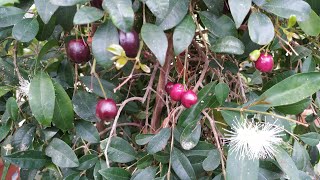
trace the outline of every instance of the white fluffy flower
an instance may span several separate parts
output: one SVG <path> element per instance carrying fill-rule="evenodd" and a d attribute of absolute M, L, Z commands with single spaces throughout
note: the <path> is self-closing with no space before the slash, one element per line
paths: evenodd
<path fill-rule="evenodd" d="M 231 134 L 226 134 L 226 138 L 229 142 L 229 146 L 232 153 L 234 152 L 241 158 L 247 157 L 250 159 L 255 159 L 271 157 L 276 153 L 276 146 L 280 145 L 282 141 L 281 135 L 282 136 L 285 134 L 281 134 L 283 131 L 283 129 L 275 125 L 276 124 L 264 123 L 245 122 L 243 123 L 235 123 L 235 126 L 232 127 L 233 131 L 225 130 Z"/>

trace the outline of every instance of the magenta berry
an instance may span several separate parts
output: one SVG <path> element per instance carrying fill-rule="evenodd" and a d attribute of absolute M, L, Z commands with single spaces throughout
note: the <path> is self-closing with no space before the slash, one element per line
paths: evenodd
<path fill-rule="evenodd" d="M 169 81 L 169 83 L 168 81 L 165 87 L 165 90 L 169 95 L 174 85 L 174 83 Z"/>
<path fill-rule="evenodd" d="M 268 72 L 272 71 L 274 64 L 273 57 L 270 55 L 266 53 L 261 53 L 260 57 L 259 57 L 256 62 L 255 60 L 255 65 L 256 69 L 257 69 L 262 72 Z"/>
<path fill-rule="evenodd" d="M 184 107 L 189 108 L 193 105 L 197 103 L 198 99 L 197 95 L 191 90 L 190 90 L 186 91 L 186 92 L 182 94 L 181 99 L 181 103 Z"/>
<path fill-rule="evenodd" d="M 72 39 L 74 40 L 70 40 L 67 46 L 67 52 L 68 56 L 71 60 L 72 61 L 76 63 L 83 63 L 89 61 L 91 56 L 90 53 L 90 49 L 88 45 L 81 39 Z"/>
<path fill-rule="evenodd" d="M 139 36 L 137 32 L 135 31 L 127 32 L 120 31 L 119 34 L 119 42 L 121 46 L 122 46 L 125 51 L 127 56 L 131 58 L 135 58 L 138 52 L 139 48 Z"/>
<path fill-rule="evenodd" d="M 176 101 L 180 101 L 182 95 L 185 91 L 184 86 L 182 84 L 178 83 L 174 85 L 173 86 L 170 92 L 170 96 L 172 100 Z"/>
<path fill-rule="evenodd" d="M 110 121 L 110 119 L 114 118 L 117 114 L 118 109 L 117 108 L 115 101 L 112 99 L 101 99 L 103 100 L 99 100 L 96 106 L 96 115 L 100 120 L 105 121 Z"/>

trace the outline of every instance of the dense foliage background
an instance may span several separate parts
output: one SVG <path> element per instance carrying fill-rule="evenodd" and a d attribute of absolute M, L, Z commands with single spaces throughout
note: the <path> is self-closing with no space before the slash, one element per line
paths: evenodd
<path fill-rule="evenodd" d="M 6 176 L 10 163 L 20 167 L 20 179 L 32 179 L 36 177 L 46 179 L 167 179 L 251 179 L 319 179 L 319 151 L 316 146 L 320 140 L 318 115 L 320 104 L 320 75 L 319 71 L 320 55 L 320 4 L 319 0 L 128 0 L 103 0 L 101 8 L 92 7 L 88 0 L 0 0 L 0 103 L 1 125 L 0 129 L 1 157 L 5 164 L 2 179 Z M 245 121 L 268 122 L 283 128 L 282 143 L 273 157 L 264 159 L 239 158 L 229 150 L 225 135 L 236 123 Z M 164 88 L 168 81 L 184 83 L 187 88 L 197 92 L 198 103 L 188 109 L 170 99 Z M 117 53 L 123 51 L 119 47 L 119 30 L 126 32 L 134 30 L 140 34 L 140 49 L 136 58 L 117 57 L 117 61 L 112 60 Z M 85 40 L 90 47 L 92 55 L 89 63 L 75 64 L 67 57 L 66 47 L 69 41 L 76 38 Z M 95 112 L 97 101 L 105 97 L 114 99 L 118 104 L 118 115 L 111 121 L 99 121 Z M 249 53 L 256 49 L 273 55 L 274 67 L 272 72 L 260 73 L 249 59 Z"/>

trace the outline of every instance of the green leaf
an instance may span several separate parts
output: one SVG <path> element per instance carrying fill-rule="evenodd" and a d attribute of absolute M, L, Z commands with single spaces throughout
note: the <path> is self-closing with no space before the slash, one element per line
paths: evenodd
<path fill-rule="evenodd" d="M 6 27 L 14 25 L 23 19 L 25 12 L 23 10 L 16 7 L 0 7 L 0 27 Z"/>
<path fill-rule="evenodd" d="M 102 160 L 98 160 L 95 165 L 93 172 L 93 176 L 94 180 L 103 180 L 103 178 L 101 174 L 98 172 L 102 169 L 105 169 L 103 168 L 102 167 L 103 162 Z"/>
<path fill-rule="evenodd" d="M 88 24 L 96 21 L 102 18 L 104 14 L 101 10 L 94 7 L 90 7 L 84 6 L 85 7 L 80 8 L 77 12 L 74 17 L 73 22 L 75 25 Z"/>
<path fill-rule="evenodd" d="M 162 163 L 167 164 L 169 162 L 170 158 L 170 153 L 164 152 L 165 151 L 160 151 L 154 154 L 153 155 L 154 159 Z"/>
<path fill-rule="evenodd" d="M 40 41 L 44 41 L 50 38 L 50 37 L 53 33 L 55 29 L 56 25 L 56 18 L 54 15 L 46 25 L 44 22 L 43 23 L 40 17 L 37 18 L 39 25 L 39 30 L 36 36 L 36 39 Z"/>
<path fill-rule="evenodd" d="M 210 151 L 214 149 L 215 149 L 214 145 L 204 141 L 199 141 L 199 144 L 198 142 L 197 146 L 190 150 L 185 150 L 183 151 L 184 153 L 187 157 L 194 156 L 198 156 L 207 157 Z"/>
<path fill-rule="evenodd" d="M 6 109 L 9 114 L 10 118 L 15 121 L 19 120 L 18 119 L 18 114 L 19 110 L 18 105 L 16 101 L 13 97 L 11 97 L 7 100 L 6 105 Z"/>
<path fill-rule="evenodd" d="M 104 178 L 108 179 L 125 180 L 130 180 L 131 174 L 129 172 L 122 168 L 116 167 L 111 167 L 109 168 L 100 170 L 99 172 Z"/>
<path fill-rule="evenodd" d="M 33 169 L 39 169 L 46 165 L 46 164 L 50 162 L 48 157 L 42 152 L 40 151 L 31 150 L 27 151 L 17 152 L 10 155 L 4 156 L 4 160 L 5 160 L 20 167 L 20 168 Z"/>
<path fill-rule="evenodd" d="M 237 121 L 237 120 L 240 121 L 241 119 L 240 112 L 233 111 L 223 110 L 221 111 L 220 111 L 222 116 L 223 116 L 224 119 L 227 124 L 232 127 Z"/>
<path fill-rule="evenodd" d="M 49 51 L 51 49 L 56 46 L 59 46 L 59 42 L 57 40 L 53 39 L 54 40 L 50 40 L 45 44 L 44 45 L 41 49 L 38 55 L 38 56 L 37 60 L 39 61 L 43 59 L 43 58 Z"/>
<path fill-rule="evenodd" d="M 276 15 L 284 18 L 288 18 L 292 15 L 294 15 L 296 16 L 298 21 L 303 21 L 308 19 L 311 11 L 310 5 L 304 1 L 298 0 L 285 0 L 287 1 L 281 0 L 271 0 L 261 6 L 261 8 L 267 11 Z"/>
<path fill-rule="evenodd" d="M 189 150 L 193 148 L 198 144 L 201 134 L 201 124 L 200 124 L 197 119 L 196 121 L 188 124 L 183 130 L 180 136 L 180 143 L 183 149 L 188 150 Z"/>
<path fill-rule="evenodd" d="M 76 168 L 79 170 L 86 170 L 92 167 L 96 164 L 97 161 L 98 163 L 98 156 L 94 154 L 89 154 L 82 156 L 79 160 L 79 166 Z"/>
<path fill-rule="evenodd" d="M 230 92 L 229 86 L 225 83 L 220 83 L 216 85 L 215 90 L 216 99 L 219 101 L 220 105 L 222 105 L 228 96 L 229 94 L 229 90 Z"/>
<path fill-rule="evenodd" d="M 193 38 L 195 34 L 196 25 L 195 25 L 191 16 L 189 15 L 187 15 L 184 19 L 175 29 L 173 35 L 173 44 L 175 55 L 177 55 L 186 50 L 191 43 Z"/>
<path fill-rule="evenodd" d="M 53 163 L 58 166 L 63 168 L 64 167 L 77 167 L 79 166 L 79 162 L 77 157 L 73 150 L 72 150 L 70 146 L 63 141 L 57 138 L 54 138 L 50 143 L 45 150 L 46 155 L 50 157 L 51 157 Z"/>
<path fill-rule="evenodd" d="M 240 40 L 232 36 L 226 36 L 226 37 L 219 39 L 215 44 L 210 47 L 211 50 L 217 53 L 224 53 L 240 55 L 244 53 L 245 46 L 243 44 Z"/>
<path fill-rule="evenodd" d="M 83 76 L 79 78 L 92 92 L 101 97 L 104 98 L 104 96 L 98 81 L 97 78 L 96 78 L 92 76 Z M 115 101 L 119 101 L 121 100 L 118 95 L 120 95 L 117 93 L 115 93 L 114 94 L 113 89 L 117 87 L 113 84 L 103 79 L 99 79 L 103 87 L 107 97 L 110 98 L 114 99 Z"/>
<path fill-rule="evenodd" d="M 39 24 L 36 18 L 27 18 L 20 21 L 16 24 L 14 26 L 12 30 L 12 33 L 13 37 L 19 41 L 24 42 L 28 42 L 35 38 L 39 30 Z"/>
<path fill-rule="evenodd" d="M 19 3 L 19 0 L 1 0 L 0 2 L 0 6 L 1 6 L 9 4 Z"/>
<path fill-rule="evenodd" d="M 146 168 L 139 172 L 132 180 L 150 180 L 155 178 L 157 172 L 157 168 L 153 167 L 149 167 L 147 168 Z"/>
<path fill-rule="evenodd" d="M 178 125 L 182 127 L 186 127 L 189 123 L 199 119 L 199 116 L 202 110 L 208 107 L 214 108 L 215 107 L 219 105 L 218 100 L 217 101 L 215 94 L 214 96 L 215 90 L 216 82 L 212 82 L 212 83 L 207 84 L 204 88 L 199 91 L 197 95 L 198 95 L 198 102 L 190 108 L 183 111 L 183 112 L 180 116 L 178 121 Z"/>
<path fill-rule="evenodd" d="M 88 92 L 84 91 L 77 91 L 74 95 L 72 99 L 73 107 L 76 114 L 84 120 L 92 122 L 97 122 L 98 120 L 95 113 L 95 110 L 97 102 L 97 98 L 92 94 Z"/>
<path fill-rule="evenodd" d="M 149 142 L 147 146 L 147 150 L 149 154 L 153 154 L 160 151 L 165 148 L 165 147 L 167 144 L 167 142 L 171 135 L 171 129 L 169 128 L 163 128 L 155 135 L 152 138 Z"/>
<path fill-rule="evenodd" d="M 12 88 L 8 86 L 0 86 L 0 97 L 1 97 L 7 93 L 12 90 Z"/>
<path fill-rule="evenodd" d="M 166 36 L 164 32 L 157 26 L 152 24 L 147 23 L 143 25 L 141 31 L 141 36 L 143 40 L 149 48 L 155 55 L 157 58 L 160 64 L 163 66 L 165 62 L 167 49 L 168 47 L 168 41 Z"/>
<path fill-rule="evenodd" d="M 135 138 L 136 143 L 139 145 L 144 145 L 148 143 L 149 143 L 149 141 L 153 138 L 154 134 L 138 134 Z"/>
<path fill-rule="evenodd" d="M 17 130 L 14 134 L 12 138 L 12 142 L 11 143 L 14 148 L 19 151 L 24 151 L 28 149 L 31 145 L 34 138 L 34 136 L 36 128 L 33 124 L 25 124 Z"/>
<path fill-rule="evenodd" d="M 56 76 L 57 81 L 61 83 L 64 87 L 64 88 L 68 88 L 73 87 L 74 81 L 73 74 L 74 76 L 74 71 L 72 63 L 67 59 L 62 60 L 57 71 L 57 78 Z M 48 44 L 50 42 L 49 40 Z"/>
<path fill-rule="evenodd" d="M 300 101 L 307 98 L 309 96 L 310 96 L 319 90 L 320 88 L 318 85 L 320 82 L 320 73 L 316 72 L 311 72 L 309 73 L 303 73 L 294 75 L 289 77 L 278 83 L 263 93 L 258 99 L 258 101 L 262 101 L 268 103 L 268 106 L 279 106 L 292 104 Z M 309 88 L 304 88 L 307 87 Z"/>
<path fill-rule="evenodd" d="M 320 134 L 319 134 L 315 132 L 309 132 L 311 133 L 307 133 L 299 136 L 302 141 L 307 144 L 311 146 L 315 146 L 319 144 L 320 138 Z"/>
<path fill-rule="evenodd" d="M 163 19 L 167 14 L 169 8 L 169 4 L 170 0 L 147 0 L 146 3 L 146 4 L 152 13 L 158 18 Z"/>
<path fill-rule="evenodd" d="M 215 13 L 213 14 L 219 15 L 221 14 L 224 6 L 224 0 L 203 0 L 203 1 L 206 5 L 210 12 Z"/>
<path fill-rule="evenodd" d="M 296 103 L 295 103 L 288 105 L 281 106 L 277 106 L 275 109 L 280 112 L 286 114 L 291 114 L 295 115 L 301 113 L 310 105 L 311 101 L 311 100 L 312 99 L 308 98 L 306 99 L 305 99 Z"/>
<path fill-rule="evenodd" d="M 192 167 L 190 162 L 186 156 L 179 150 L 176 148 L 174 148 L 172 152 L 172 168 L 177 175 L 180 179 L 187 180 L 196 179 L 196 176 L 193 167 Z"/>
<path fill-rule="evenodd" d="M 77 7 L 75 6 L 70 6 L 62 7 L 63 6 L 59 7 L 56 13 L 57 19 L 57 24 L 61 25 L 65 31 L 70 31 L 72 30 L 74 26 L 73 21 L 75 14 L 77 10 Z M 56 0 L 52 0 L 52 2 L 54 1 Z"/>
<path fill-rule="evenodd" d="M 250 10 L 251 6 L 252 0 L 228 0 L 228 4 L 230 8 L 231 13 L 234 20 L 237 28 L 239 28 L 241 25 L 246 16 Z"/>
<path fill-rule="evenodd" d="M 131 0 L 105 0 L 102 5 L 105 10 L 108 11 L 109 14 L 114 25 L 122 31 L 127 32 L 131 31 L 133 25 L 134 19 L 134 12 L 132 8 L 132 4 Z"/>
<path fill-rule="evenodd" d="M 46 0 L 34 0 L 35 4 L 37 10 L 39 15 L 44 23 L 47 24 L 51 18 L 52 16 L 58 8 L 59 6 L 52 4 L 50 1 Z"/>
<path fill-rule="evenodd" d="M 41 130 L 41 135 L 45 136 L 42 138 L 46 141 L 50 140 L 52 138 L 56 135 L 59 130 L 60 129 L 58 129 L 54 127 L 48 127 L 50 128 L 42 129 Z"/>
<path fill-rule="evenodd" d="M 282 174 L 278 173 L 262 168 L 260 168 L 259 171 L 259 179 L 266 179 L 264 180 L 275 179 L 273 180 L 277 179 L 281 179 Z"/>
<path fill-rule="evenodd" d="M 71 6 L 82 3 L 88 2 L 90 0 L 50 0 L 51 3 L 59 6 Z"/>
<path fill-rule="evenodd" d="M 32 113 L 39 123 L 45 126 L 50 126 L 53 116 L 54 112 L 55 100 L 55 96 L 54 87 L 52 81 L 50 77 L 46 72 L 40 71 L 32 80 L 30 85 L 29 96 L 29 102 Z"/>
<path fill-rule="evenodd" d="M 200 18 L 202 22 L 211 33 L 216 36 L 221 38 L 227 36 L 233 36 L 237 35 L 237 32 L 236 27 L 234 23 L 231 18 L 225 15 L 218 17 L 211 13 L 206 11 L 201 11 L 200 13 L 199 11 Z"/>
<path fill-rule="evenodd" d="M 301 45 L 294 47 L 295 50 L 298 54 L 299 55 L 293 54 L 290 59 L 291 62 L 295 62 L 303 58 L 311 55 L 312 51 L 312 50 Z"/>
<path fill-rule="evenodd" d="M 119 137 L 112 137 L 110 145 L 108 149 L 108 156 L 110 160 L 116 162 L 121 163 L 125 163 L 130 162 L 136 159 L 136 153 L 132 146 L 125 140 Z M 103 140 L 100 145 L 101 149 L 105 149 L 108 138 L 104 140 Z"/>
<path fill-rule="evenodd" d="M 289 178 L 290 179 L 295 180 L 299 180 L 299 172 L 293 160 L 292 159 L 285 150 L 279 147 L 278 146 L 277 151 L 275 154 L 275 157 L 279 165 L 284 172 L 285 173 L 286 173 Z"/>
<path fill-rule="evenodd" d="M 80 120 L 76 122 L 75 127 L 77 136 L 78 136 L 87 141 L 90 143 L 98 143 L 100 142 L 100 138 L 99 133 L 97 130 L 97 129 L 92 123 Z"/>
<path fill-rule="evenodd" d="M 259 165 L 259 161 L 258 159 L 250 160 L 247 156 L 241 157 L 236 153 L 229 150 L 226 165 L 226 170 L 228 179 L 233 179 L 250 180 L 258 180 Z"/>
<path fill-rule="evenodd" d="M 303 62 L 303 63 L 302 67 L 301 72 L 305 73 L 310 72 L 312 72 L 316 70 L 316 63 L 313 57 L 312 56 L 308 56 Z"/>
<path fill-rule="evenodd" d="M 291 70 L 289 71 L 285 71 L 276 75 L 264 85 L 262 90 L 264 91 L 268 89 L 274 85 L 291 76 L 295 74 L 295 72 Z"/>
<path fill-rule="evenodd" d="M 143 157 L 137 161 L 137 167 L 138 169 L 142 169 L 146 168 L 152 164 L 154 159 L 153 160 L 153 156 L 149 154 L 147 154 L 147 155 Z"/>
<path fill-rule="evenodd" d="M 80 172 L 76 172 L 72 173 L 66 176 L 63 180 L 80 180 Z"/>
<path fill-rule="evenodd" d="M 111 21 L 107 21 L 99 26 L 93 37 L 92 46 L 92 52 L 98 64 L 104 67 L 105 68 L 112 66 L 113 62 L 111 59 L 113 56 L 113 54 L 107 50 L 108 47 L 113 44 L 119 44 L 119 37 L 118 32 L 115 26 L 113 25 Z"/>
<path fill-rule="evenodd" d="M 273 39 L 275 34 L 274 29 L 273 23 L 272 22 L 268 16 L 262 13 L 259 12 L 255 12 L 251 14 L 249 18 L 248 23 L 249 34 L 252 41 L 260 45 L 265 45 L 270 43 Z"/>
<path fill-rule="evenodd" d="M 8 123 L 8 122 L 4 124 L 3 122 L 1 127 L 0 125 L 0 142 L 6 138 L 10 131 L 11 127 L 11 124 L 13 123 Z"/>
<path fill-rule="evenodd" d="M 299 26 L 307 35 L 314 36 L 319 36 L 320 32 L 320 25 L 319 27 L 320 22 L 320 18 L 312 9 L 310 15 L 308 19 L 304 21 L 298 21 Z"/>
<path fill-rule="evenodd" d="M 170 0 L 169 5 L 169 9 L 167 12 L 165 17 L 160 19 L 158 18 L 156 24 L 164 30 L 167 30 L 172 28 L 179 24 L 184 18 L 187 13 L 188 10 L 189 0 Z"/>
<path fill-rule="evenodd" d="M 74 117 L 73 106 L 71 101 L 68 95 L 61 85 L 59 83 L 55 82 L 54 81 L 55 95 L 56 95 L 55 102 L 54 113 L 53 118 L 52 120 L 55 125 L 55 126 L 64 131 L 68 130 L 72 128 L 73 128 L 73 123 Z"/>
<path fill-rule="evenodd" d="M 297 169 L 301 170 L 305 170 L 305 169 L 308 165 L 310 162 L 310 158 L 308 153 L 304 147 L 297 141 L 295 140 L 294 142 L 292 155 L 292 159 L 294 162 L 297 168 Z"/>
<path fill-rule="evenodd" d="M 220 164 L 221 160 L 220 158 L 220 154 L 218 150 L 216 149 L 212 150 L 211 150 L 206 158 L 202 163 L 202 166 L 205 171 L 212 171 L 216 169 Z"/>

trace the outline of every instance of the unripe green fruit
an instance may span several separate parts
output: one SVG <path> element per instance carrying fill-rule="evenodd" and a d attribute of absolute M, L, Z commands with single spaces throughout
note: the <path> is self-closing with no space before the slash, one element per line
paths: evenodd
<path fill-rule="evenodd" d="M 259 58 L 261 53 L 260 54 L 260 50 L 256 50 L 252 51 L 249 55 L 249 57 L 251 61 L 255 61 Z"/>

